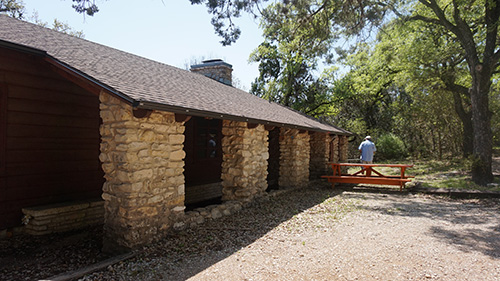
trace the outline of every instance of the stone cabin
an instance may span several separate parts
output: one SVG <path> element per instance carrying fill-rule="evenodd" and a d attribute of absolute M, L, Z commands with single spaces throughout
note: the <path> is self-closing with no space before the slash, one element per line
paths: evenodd
<path fill-rule="evenodd" d="M 5 16 L 0 14 L 0 138 L 0 232 L 5 235 L 24 224 L 24 230 L 35 235 L 64 231 L 98 223 L 104 223 L 104 250 L 114 252 L 132 249 L 158 239 L 172 228 L 190 226 L 212 217 L 228 214 L 270 189 L 307 185 L 309 180 L 327 172 L 328 162 L 346 159 L 349 132 L 326 124 L 275 103 L 264 100 L 231 86 L 231 65 L 219 60 L 212 60 L 193 66 L 191 72 Z M 195 209 L 208 203 L 213 209 Z"/>

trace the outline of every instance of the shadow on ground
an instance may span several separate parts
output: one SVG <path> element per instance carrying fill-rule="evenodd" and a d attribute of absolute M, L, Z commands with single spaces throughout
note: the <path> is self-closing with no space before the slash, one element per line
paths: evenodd
<path fill-rule="evenodd" d="M 442 241 L 455 247 L 464 252 L 478 252 L 496 259 L 500 259 L 500 210 L 500 198 L 485 198 L 482 196 L 477 196 L 480 198 L 454 199 L 447 196 L 433 196 L 426 200 L 395 202 L 391 198 L 387 197 L 387 201 L 384 207 L 369 208 L 363 205 L 361 208 L 371 212 L 378 212 L 382 214 L 394 216 L 419 217 L 428 218 L 436 222 L 435 226 L 431 227 L 429 234 Z M 409 193 L 400 193 L 389 190 L 383 190 L 366 187 L 361 189 L 355 188 L 351 188 L 347 190 L 359 192 L 358 198 L 362 198 L 367 193 L 376 193 L 389 194 L 399 196 L 408 196 Z"/>
<path fill-rule="evenodd" d="M 209 264 L 214 264 L 253 242 L 277 226 L 303 211 L 316 205 L 337 194 L 327 186 L 306 189 L 296 189 L 284 191 L 279 191 L 274 195 L 265 196 L 251 203 L 241 211 L 235 214 L 215 220 L 209 220 L 195 228 L 170 233 L 163 239 L 138 251 L 132 262 L 146 263 L 151 267 L 160 262 L 165 266 L 177 267 L 194 257 L 215 251 L 221 254 Z M 102 246 L 102 226 L 77 231 L 59 234 L 34 237 L 22 235 L 18 235 L 6 240 L 0 240 L 0 280 L 37 280 L 80 269 L 108 258 L 101 254 L 100 250 Z M 115 280 L 120 278 L 113 277 L 116 272 L 106 269 L 95 279 Z M 187 276 L 182 276 L 182 281 L 206 268 L 191 267 Z M 152 278 L 160 279 L 169 277 L 159 275 Z M 143 269 L 139 268 L 134 274 L 140 274 Z"/>

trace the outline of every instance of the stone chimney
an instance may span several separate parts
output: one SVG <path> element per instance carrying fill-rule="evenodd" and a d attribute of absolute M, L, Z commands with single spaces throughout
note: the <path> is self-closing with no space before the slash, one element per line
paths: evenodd
<path fill-rule="evenodd" d="M 206 60 L 201 63 L 203 64 L 192 65 L 190 70 L 193 72 L 202 74 L 208 77 L 227 85 L 232 86 L 232 65 L 229 64 L 220 59 L 209 59 L 211 60 Z"/>

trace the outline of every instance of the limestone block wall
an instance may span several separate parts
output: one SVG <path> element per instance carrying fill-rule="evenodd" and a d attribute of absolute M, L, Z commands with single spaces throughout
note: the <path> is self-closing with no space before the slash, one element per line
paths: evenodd
<path fill-rule="evenodd" d="M 263 125 L 259 125 L 255 128 L 249 129 L 246 122 L 240 122 L 223 120 L 222 135 L 223 133 L 222 146 L 223 155 L 222 174 L 223 197 L 221 198 L 225 201 L 231 200 L 244 201 L 250 200 L 257 195 L 264 193 L 267 188 L 267 159 L 269 158 L 268 147 L 268 132 Z"/>
<path fill-rule="evenodd" d="M 347 162 L 348 158 L 348 136 L 338 136 L 339 140 L 339 162 Z"/>
<path fill-rule="evenodd" d="M 337 163 L 341 162 L 339 161 L 340 157 L 339 142 L 339 137 L 338 135 L 334 135 L 330 145 L 330 158 L 331 162 Z"/>
<path fill-rule="evenodd" d="M 310 179 L 317 179 L 326 174 L 331 169 L 328 164 L 330 155 L 330 146 L 331 138 L 329 133 L 321 132 L 314 132 L 310 134 Z"/>
<path fill-rule="evenodd" d="M 182 217 L 184 210 L 184 180 L 183 171 L 185 154 L 183 150 L 184 134 L 184 125 L 175 121 L 175 117 L 173 113 L 153 111 L 149 116 L 142 118 L 135 118 L 130 105 L 105 93 L 100 94 L 100 112 L 102 120 L 100 131 L 102 140 L 100 158 L 106 181 L 103 187 L 102 197 L 105 201 L 104 207 L 105 211 L 104 246 L 105 251 L 116 252 L 122 249 L 128 249 L 152 242 L 160 236 L 175 223 L 176 219 Z"/>
<path fill-rule="evenodd" d="M 24 230 L 31 235 L 42 235 L 78 229 L 91 225 L 102 224 L 104 217 L 104 208 L 103 210 L 104 201 L 98 199 L 92 200 L 68 202 L 24 208 L 22 210 L 24 214 L 23 222 L 25 226 Z"/>
<path fill-rule="evenodd" d="M 308 184 L 309 180 L 310 145 L 310 137 L 307 132 L 301 133 L 296 129 L 281 128 L 280 137 L 280 170 L 279 187 L 293 187 L 304 186 Z"/>

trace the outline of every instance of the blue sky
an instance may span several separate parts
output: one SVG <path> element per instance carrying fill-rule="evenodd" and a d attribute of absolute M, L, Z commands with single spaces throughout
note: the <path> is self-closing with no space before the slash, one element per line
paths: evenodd
<path fill-rule="evenodd" d="M 164 63 L 181 68 L 192 59 L 207 58 L 220 58 L 233 65 L 233 75 L 240 80 L 242 87 L 248 91 L 251 83 L 258 75 L 258 63 L 248 63 L 249 54 L 262 42 L 261 32 L 258 27 L 258 22 L 245 13 L 236 21 L 242 30 L 242 34 L 238 42 L 225 48 L 219 43 L 220 39 L 215 33 L 210 21 L 211 17 L 208 13 L 204 5 L 191 5 L 189 0 L 97 0 L 100 10 L 94 17 L 84 16 L 75 12 L 71 6 L 72 0 L 23 0 L 28 16 L 37 10 L 39 19 L 50 24 L 56 17 L 59 21 L 69 24 L 72 28 L 85 34 L 85 39 Z"/>

